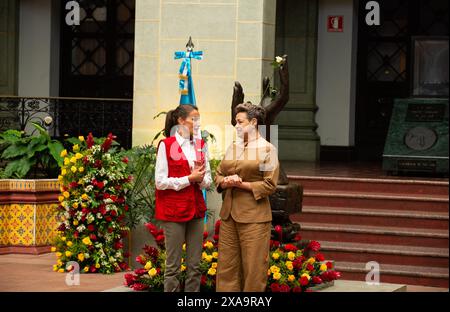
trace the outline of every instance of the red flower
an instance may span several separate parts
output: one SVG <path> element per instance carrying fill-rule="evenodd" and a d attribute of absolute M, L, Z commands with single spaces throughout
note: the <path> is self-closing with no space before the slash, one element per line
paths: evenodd
<path fill-rule="evenodd" d="M 201 285 L 204 286 L 206 285 L 207 281 L 207 277 L 204 275 L 202 275 L 201 278 Z"/>
<path fill-rule="evenodd" d="M 272 292 L 280 292 L 280 285 L 277 283 L 272 283 L 270 286 Z"/>
<path fill-rule="evenodd" d="M 216 221 L 215 226 L 215 234 L 217 234 L 218 236 L 219 233 L 221 222 L 220 218 L 219 220 Z"/>
<path fill-rule="evenodd" d="M 99 212 L 103 215 L 105 215 L 107 213 L 106 206 L 103 204 L 102 203 L 99 207 Z"/>
<path fill-rule="evenodd" d="M 320 277 L 315 276 L 313 277 L 312 278 L 312 283 L 315 284 L 322 284 L 323 281 L 322 280 Z"/>
<path fill-rule="evenodd" d="M 319 253 L 317 253 L 315 257 L 317 261 L 322 262 L 326 259 L 325 258 L 323 254 Z"/>
<path fill-rule="evenodd" d="M 100 169 L 102 166 L 102 161 L 100 160 L 96 160 L 93 166 L 95 168 Z"/>
<path fill-rule="evenodd" d="M 302 286 L 304 286 L 308 285 L 309 281 L 307 277 L 306 276 L 302 276 L 304 277 L 301 277 L 299 281 Z"/>
<path fill-rule="evenodd" d="M 158 245 L 160 245 L 164 244 L 165 236 L 163 235 L 159 235 L 156 237 L 156 241 Z"/>
<path fill-rule="evenodd" d="M 280 285 L 280 292 L 290 292 L 290 287 L 287 285 L 284 284 Z"/>
<path fill-rule="evenodd" d="M 145 245 L 143 249 L 145 253 L 153 259 L 155 260 L 159 256 L 159 252 L 158 249 L 152 246 Z"/>
<path fill-rule="evenodd" d="M 321 246 L 319 242 L 315 241 L 312 241 L 308 244 L 307 249 L 309 249 L 315 252 L 319 251 Z"/>
<path fill-rule="evenodd" d="M 139 276 L 141 276 L 147 273 L 147 270 L 144 268 L 138 268 L 140 269 L 135 269 L 134 273 L 135 271 L 135 275 L 136 274 Z"/>
<path fill-rule="evenodd" d="M 147 285 L 140 283 L 134 283 L 132 287 L 134 291 L 142 291 L 148 289 L 148 285 Z"/>
<path fill-rule="evenodd" d="M 76 188 L 78 185 L 78 183 L 76 182 L 71 182 L 69 185 L 70 188 Z"/>
<path fill-rule="evenodd" d="M 87 165 L 89 162 L 89 160 L 87 156 L 85 156 L 84 158 L 83 156 L 83 161 L 84 165 Z"/>
<path fill-rule="evenodd" d="M 307 270 L 309 271 L 313 271 L 314 270 L 314 266 L 309 263 L 308 263 L 306 267 Z"/>
<path fill-rule="evenodd" d="M 126 163 L 127 165 L 129 161 L 128 157 L 125 156 L 122 160 L 122 162 Z"/>
<path fill-rule="evenodd" d="M 137 280 L 136 276 L 134 274 L 130 273 L 126 273 L 124 276 L 125 280 L 125 285 L 129 287 L 130 286 L 134 284 Z"/>
<path fill-rule="evenodd" d="M 281 243 L 282 241 L 282 227 L 280 225 L 276 225 L 274 228 L 275 231 L 278 235 L 278 239 Z"/>
<path fill-rule="evenodd" d="M 122 204 L 126 201 L 125 200 L 123 197 L 119 197 L 117 200 L 117 203 Z"/>
<path fill-rule="evenodd" d="M 302 288 L 298 286 L 296 286 L 292 289 L 292 293 L 293 292 L 297 293 L 302 292 Z"/>
<path fill-rule="evenodd" d="M 141 264 L 141 265 L 145 265 L 146 264 L 146 260 L 145 257 L 144 257 L 140 255 L 138 256 L 137 256 L 135 260 L 137 260 L 135 261 Z"/>
<path fill-rule="evenodd" d="M 129 268 L 127 263 L 125 262 L 121 262 L 119 265 L 119 267 L 123 270 L 128 270 Z"/>
<path fill-rule="evenodd" d="M 124 208 L 125 211 L 128 211 L 129 210 L 129 206 L 127 205 L 125 205 Z"/>
<path fill-rule="evenodd" d="M 110 199 L 114 202 L 118 201 L 117 200 L 117 196 L 115 195 L 110 195 Z"/>
<path fill-rule="evenodd" d="M 79 236 L 79 235 L 78 231 L 75 231 L 73 235 L 75 237 L 73 238 L 78 238 Z"/>
<path fill-rule="evenodd" d="M 328 261 L 327 263 L 326 261 L 326 265 L 328 269 L 329 270 L 333 268 L 333 266 L 332 262 Z"/>
<path fill-rule="evenodd" d="M 208 238 L 209 235 L 207 231 L 204 231 L 203 234 L 203 238 L 204 240 Z"/>
<path fill-rule="evenodd" d="M 298 258 L 294 260 L 293 263 L 293 267 L 298 270 L 302 268 L 302 265 L 303 263 L 301 258 Z"/>
<path fill-rule="evenodd" d="M 114 210 L 113 209 L 110 213 L 112 217 L 113 215 L 113 217 L 117 216 L 117 212 Z"/>
<path fill-rule="evenodd" d="M 106 218 L 105 216 L 105 220 L 108 222 L 111 222 L 112 220 L 111 216 L 107 216 Z"/>
<path fill-rule="evenodd" d="M 109 227 L 108 227 L 107 231 L 108 233 L 112 233 L 113 232 L 113 228 Z"/>
<path fill-rule="evenodd" d="M 89 236 L 92 241 L 98 240 L 97 239 L 97 238 L 95 234 L 90 234 Z"/>
<path fill-rule="evenodd" d="M 294 241 L 301 241 L 302 238 L 300 234 L 298 232 L 294 238 Z"/>
<path fill-rule="evenodd" d="M 90 270 L 91 273 L 95 273 L 97 270 L 94 265 L 91 265 Z"/>
<path fill-rule="evenodd" d="M 92 232 L 96 229 L 95 228 L 93 224 L 89 224 L 87 227 L 87 229 L 91 232 Z"/>
<path fill-rule="evenodd" d="M 113 136 L 112 133 L 109 133 L 107 137 L 101 146 L 103 151 L 106 152 L 109 150 L 112 144 L 114 138 L 115 140 L 116 136 Z"/>
<path fill-rule="evenodd" d="M 280 242 L 272 240 L 270 240 L 270 246 L 271 250 L 273 248 L 278 248 L 280 246 Z"/>
<path fill-rule="evenodd" d="M 89 133 L 88 137 L 87 138 L 86 143 L 89 150 L 95 143 L 94 144 L 94 139 L 92 133 Z"/>
<path fill-rule="evenodd" d="M 218 242 L 219 238 L 219 235 L 215 234 L 213 237 L 213 240 L 216 242 Z"/>
<path fill-rule="evenodd" d="M 284 246 L 284 250 L 290 252 L 288 251 L 295 252 L 299 249 L 294 245 L 292 244 L 287 244 Z"/>
<path fill-rule="evenodd" d="M 100 181 L 96 183 L 98 184 L 96 186 L 100 189 L 102 189 L 104 186 L 104 182 Z"/>

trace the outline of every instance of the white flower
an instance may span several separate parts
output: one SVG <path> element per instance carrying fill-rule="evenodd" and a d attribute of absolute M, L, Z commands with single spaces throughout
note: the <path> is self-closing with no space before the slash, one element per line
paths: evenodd
<path fill-rule="evenodd" d="M 97 215 L 97 219 L 102 219 L 102 214 L 101 213 L 97 213 L 96 217 Z"/>
<path fill-rule="evenodd" d="M 93 185 L 88 185 L 85 189 L 85 193 L 87 193 L 93 190 Z"/>
<path fill-rule="evenodd" d="M 276 56 L 276 61 L 279 65 L 280 64 L 284 63 L 284 59 L 281 57 L 280 56 Z"/>
<path fill-rule="evenodd" d="M 80 233 L 84 231 L 86 228 L 84 225 L 81 225 L 77 227 L 77 231 Z"/>

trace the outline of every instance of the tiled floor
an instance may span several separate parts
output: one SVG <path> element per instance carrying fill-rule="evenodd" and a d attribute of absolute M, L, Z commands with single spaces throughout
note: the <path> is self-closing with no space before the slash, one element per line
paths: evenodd
<path fill-rule="evenodd" d="M 94 274 L 82 274 L 80 278 L 80 286 L 67 286 L 66 281 L 66 274 L 56 273 L 52 271 L 52 266 L 55 258 L 54 254 L 32 255 L 11 255 L 0 255 L 0 291 L 7 292 L 78 292 L 121 291 L 128 291 L 129 289 L 123 287 L 123 275 L 126 273 L 118 273 L 110 275 Z M 448 292 L 448 289 L 407 285 L 407 291 L 418 292 Z"/>
<path fill-rule="evenodd" d="M 418 180 L 449 181 L 448 177 L 440 177 L 436 176 L 415 174 L 398 176 L 388 175 L 384 170 L 383 172 L 381 162 L 353 162 L 349 163 L 341 162 L 309 162 L 287 161 L 281 161 L 281 166 L 285 171 L 287 175 L 308 176 L 323 176 L 336 177 L 359 178 L 391 179 Z"/>

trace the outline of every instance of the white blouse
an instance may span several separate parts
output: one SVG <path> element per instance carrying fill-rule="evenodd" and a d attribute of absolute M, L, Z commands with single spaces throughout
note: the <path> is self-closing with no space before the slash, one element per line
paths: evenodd
<path fill-rule="evenodd" d="M 164 142 L 161 142 L 158 150 L 155 171 L 155 182 L 157 190 L 163 190 L 170 189 L 178 191 L 190 185 L 188 176 L 180 177 L 168 177 L 168 165 L 166 152 L 166 148 Z M 188 161 L 192 173 L 194 166 L 194 162 L 196 159 L 195 145 L 189 139 L 183 138 L 177 131 L 175 134 L 176 139 Z M 199 185 L 200 189 L 209 188 L 212 182 L 207 146 L 205 145 L 206 152 L 205 153 L 206 171 L 203 180 Z"/>

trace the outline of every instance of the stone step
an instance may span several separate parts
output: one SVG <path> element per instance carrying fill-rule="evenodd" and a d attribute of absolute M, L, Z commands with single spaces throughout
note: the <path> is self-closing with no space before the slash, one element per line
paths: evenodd
<path fill-rule="evenodd" d="M 331 177 L 329 176 L 307 176 L 291 175 L 293 174 L 287 176 L 291 182 L 301 184 L 305 190 L 319 190 L 342 191 L 373 193 L 392 193 L 405 194 L 428 195 L 449 195 L 449 182 L 445 181 L 410 179 L 382 178 L 378 179 L 370 178 Z"/>
<path fill-rule="evenodd" d="M 448 284 L 449 273 L 448 268 L 441 268 L 418 266 L 406 266 L 404 265 L 380 264 L 380 283 L 389 283 L 413 285 L 420 285 L 434 287 L 441 287 L 448 288 L 449 282 Z M 365 281 L 370 269 L 366 269 L 366 263 L 354 262 L 340 262 L 336 261 L 335 266 L 336 270 L 342 273 L 342 279 L 351 280 Z"/>
<path fill-rule="evenodd" d="M 337 242 L 319 241 L 322 247 L 321 251 L 328 259 L 332 259 L 336 261 L 347 262 L 356 262 L 367 263 L 371 261 L 377 261 L 380 265 L 389 264 L 400 264 L 413 266 L 434 267 L 448 268 L 449 262 L 449 248 L 444 248 L 420 247 L 396 245 L 374 244 Z"/>
<path fill-rule="evenodd" d="M 347 242 L 380 244 L 416 246 L 422 246 L 442 248 L 448 247 L 449 237 L 449 230 L 409 228 L 391 227 L 386 227 L 362 225 L 312 223 L 302 222 L 300 233 L 303 239 L 307 239 L 321 241 Z"/>
<path fill-rule="evenodd" d="M 312 191 L 304 190 L 303 202 L 303 206 L 339 207 L 356 208 L 361 207 L 373 209 L 400 210 L 438 212 L 449 212 L 449 197 L 444 195 L 422 196 L 415 196 L 399 194 L 370 194 L 358 192 L 321 191 Z"/>
<path fill-rule="evenodd" d="M 401 227 L 439 229 L 449 229 L 449 216 L 448 212 L 436 212 L 418 211 L 396 210 L 356 208 L 334 207 L 304 206 L 301 213 L 297 213 L 290 216 L 291 220 L 297 222 L 339 224 L 369 225 L 376 226 Z"/>

